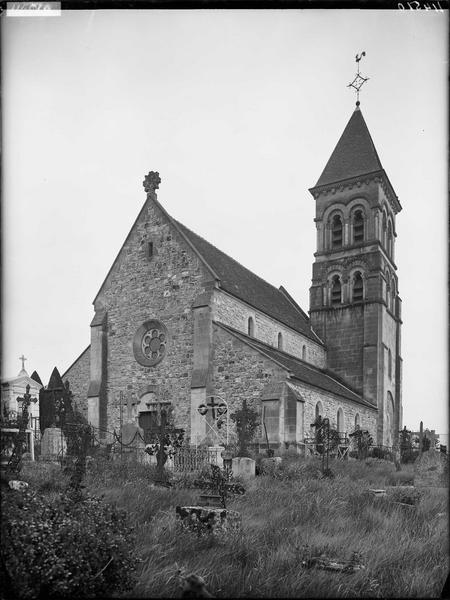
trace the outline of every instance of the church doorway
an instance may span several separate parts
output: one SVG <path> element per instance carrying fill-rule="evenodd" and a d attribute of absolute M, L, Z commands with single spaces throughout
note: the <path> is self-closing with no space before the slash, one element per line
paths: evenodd
<path fill-rule="evenodd" d="M 156 410 L 152 410 L 150 411 L 140 412 L 138 418 L 139 426 L 143 429 L 144 433 L 144 438 L 146 444 L 151 442 L 152 435 L 158 426 L 158 415 Z"/>

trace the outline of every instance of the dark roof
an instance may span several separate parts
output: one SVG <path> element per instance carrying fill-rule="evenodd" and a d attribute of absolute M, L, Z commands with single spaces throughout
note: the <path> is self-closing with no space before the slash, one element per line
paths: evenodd
<path fill-rule="evenodd" d="M 372 139 L 361 111 L 358 107 L 353 113 L 321 175 L 315 187 L 334 183 L 346 179 L 378 171 L 383 169 Z"/>
<path fill-rule="evenodd" d="M 322 345 L 321 341 L 312 330 L 307 316 L 282 290 L 278 289 L 262 279 L 220 250 L 173 218 L 176 225 L 217 276 L 220 282 L 220 287 L 229 293 L 307 337 Z"/>
<path fill-rule="evenodd" d="M 57 367 L 55 366 L 51 374 L 49 382 L 46 389 L 50 390 L 63 388 L 63 383 Z"/>
<path fill-rule="evenodd" d="M 332 373 L 326 371 L 312 365 L 294 356 L 266 344 L 254 338 L 252 338 L 234 329 L 217 322 L 216 324 L 239 338 L 245 343 L 251 346 L 277 362 L 291 373 L 293 377 L 305 383 L 340 396 L 371 408 L 377 408 L 366 401 L 357 393 L 353 391 L 334 378 Z"/>
<path fill-rule="evenodd" d="M 31 374 L 31 379 L 32 379 L 42 386 L 43 385 L 41 380 L 36 370 Z"/>

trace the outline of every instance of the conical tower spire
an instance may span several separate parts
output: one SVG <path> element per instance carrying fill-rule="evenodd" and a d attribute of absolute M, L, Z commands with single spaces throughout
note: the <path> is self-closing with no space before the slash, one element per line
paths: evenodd
<path fill-rule="evenodd" d="M 316 187 L 333 183 L 337 183 L 344 180 L 383 170 L 381 162 L 359 106 L 357 106 L 352 115 L 315 186 Z"/>

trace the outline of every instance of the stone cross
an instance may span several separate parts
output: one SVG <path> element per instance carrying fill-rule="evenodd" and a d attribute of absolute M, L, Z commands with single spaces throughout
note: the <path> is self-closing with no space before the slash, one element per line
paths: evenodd
<path fill-rule="evenodd" d="M 158 190 L 161 179 L 158 172 L 150 171 L 145 177 L 143 184 L 144 188 L 147 193 L 154 193 L 157 188 Z"/>
<path fill-rule="evenodd" d="M 24 368 L 24 362 L 28 359 L 26 358 L 25 358 L 23 354 L 21 355 L 23 356 L 19 357 L 19 360 L 23 361 L 22 362 L 22 370 L 26 370 Z"/>

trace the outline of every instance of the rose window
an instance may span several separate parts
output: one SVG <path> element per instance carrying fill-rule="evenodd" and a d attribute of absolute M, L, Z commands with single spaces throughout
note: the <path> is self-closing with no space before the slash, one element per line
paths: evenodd
<path fill-rule="evenodd" d="M 160 362 L 164 357 L 167 351 L 168 335 L 166 327 L 160 322 L 156 320 L 151 320 L 146 322 L 139 328 L 134 337 L 133 344 L 133 350 L 135 358 L 142 366 L 153 366 Z"/>
<path fill-rule="evenodd" d="M 155 328 L 148 331 L 144 336 L 142 340 L 142 351 L 144 355 L 148 358 L 155 359 L 159 358 L 163 356 L 165 352 L 165 342 L 166 338 L 165 334 L 158 329 Z"/>

